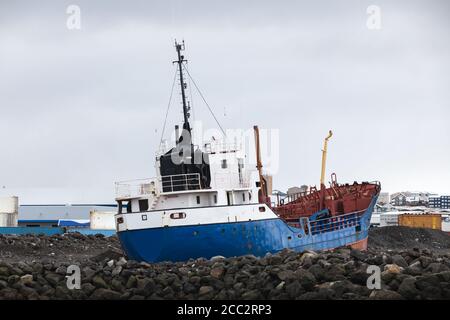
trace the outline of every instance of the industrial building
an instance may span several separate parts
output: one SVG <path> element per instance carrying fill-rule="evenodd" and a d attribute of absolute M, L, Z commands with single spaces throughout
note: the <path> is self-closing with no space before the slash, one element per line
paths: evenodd
<path fill-rule="evenodd" d="M 377 204 L 384 206 L 385 205 L 390 204 L 390 194 L 387 192 L 381 192 L 378 198 Z"/>
<path fill-rule="evenodd" d="M 426 206 L 428 203 L 430 195 L 430 193 L 424 192 L 413 192 L 405 191 L 407 192 L 403 192 L 395 193 L 391 196 L 390 203 L 395 206 Z"/>
<path fill-rule="evenodd" d="M 18 226 L 29 227 L 58 227 L 58 220 L 74 220 L 85 221 L 90 219 L 90 211 L 117 211 L 117 204 L 47 204 L 45 205 L 20 205 L 18 212 Z"/>
<path fill-rule="evenodd" d="M 450 196 L 448 195 L 434 195 L 429 197 L 429 201 L 428 204 L 429 208 L 448 209 L 450 209 Z"/>

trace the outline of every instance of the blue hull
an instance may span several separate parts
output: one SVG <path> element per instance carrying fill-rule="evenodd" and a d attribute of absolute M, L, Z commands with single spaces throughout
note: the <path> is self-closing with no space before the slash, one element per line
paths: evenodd
<path fill-rule="evenodd" d="M 264 220 L 228 223 L 145 229 L 119 232 L 118 235 L 123 248 L 129 259 L 151 262 L 168 261 L 184 261 L 189 259 L 202 257 L 209 258 L 219 255 L 227 257 L 251 254 L 258 256 L 263 256 L 267 253 L 273 253 L 288 248 L 300 252 L 306 250 L 321 250 L 330 249 L 355 243 L 367 239 L 370 221 L 376 199 L 375 197 L 371 204 L 364 212 L 348 214 L 341 218 L 331 218 L 315 221 L 301 221 L 302 227 L 298 228 L 290 226 L 278 218 Z"/>

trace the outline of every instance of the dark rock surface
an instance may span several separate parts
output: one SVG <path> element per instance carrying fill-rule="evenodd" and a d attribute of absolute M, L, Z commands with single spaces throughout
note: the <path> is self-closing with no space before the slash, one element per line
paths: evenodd
<path fill-rule="evenodd" d="M 390 227 L 376 228 L 370 231 L 369 240 L 369 246 L 374 249 L 387 249 L 406 250 L 410 251 L 414 248 L 419 248 L 425 250 L 436 252 L 448 252 L 450 249 L 450 236 L 442 231 L 430 229 L 414 228 L 392 226 L 388 226 Z"/>
<path fill-rule="evenodd" d="M 67 235 L 61 236 L 0 236 L 0 299 L 131 299 L 135 300 L 152 299 L 347 299 L 450 299 L 450 236 L 425 230 L 398 228 L 384 228 L 371 231 L 368 251 L 364 252 L 343 248 L 322 252 L 308 252 L 298 253 L 286 250 L 260 258 L 250 256 L 190 260 L 183 262 L 164 262 L 152 264 L 127 260 L 122 254 L 117 237 L 106 238 L 98 236 Z M 81 289 L 68 289 L 66 270 L 71 265 L 78 265 L 81 271 Z M 370 274 L 366 272 L 369 265 L 379 266 L 381 273 L 381 290 L 369 289 L 366 282 Z M 422 240 L 416 241 L 416 236 Z M 412 243 L 416 245 L 403 245 Z"/>

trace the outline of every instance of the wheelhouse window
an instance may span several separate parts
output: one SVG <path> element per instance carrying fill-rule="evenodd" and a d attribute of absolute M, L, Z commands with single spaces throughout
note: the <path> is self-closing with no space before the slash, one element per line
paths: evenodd
<path fill-rule="evenodd" d="M 139 201 L 139 210 L 140 212 L 147 211 L 148 211 L 149 208 L 149 204 L 148 199 L 142 199 L 140 200 Z"/>
<path fill-rule="evenodd" d="M 126 213 L 130 213 L 132 212 L 131 201 L 119 201 L 118 204 L 118 213 L 121 214 Z"/>
<path fill-rule="evenodd" d="M 224 158 L 221 162 L 221 167 L 222 169 L 226 169 L 227 167 L 227 160 L 225 159 Z"/>

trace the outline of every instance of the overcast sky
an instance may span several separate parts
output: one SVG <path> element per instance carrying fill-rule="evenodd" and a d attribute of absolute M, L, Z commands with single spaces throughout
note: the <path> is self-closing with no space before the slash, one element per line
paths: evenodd
<path fill-rule="evenodd" d="M 329 145 L 328 174 L 336 171 L 341 182 L 380 180 L 385 191 L 421 190 L 450 194 L 450 85 L 449 1 L 363 1 L 157 1 L 88 1 L 0 1 L 0 187 L 5 186 L 1 193 L 19 195 L 21 203 L 109 203 L 114 201 L 114 181 L 154 176 L 154 155 L 158 146 L 173 77 L 174 38 L 185 40 L 190 71 L 224 128 L 250 129 L 255 123 L 264 128 L 280 129 L 279 164 L 274 176 L 274 187 L 283 190 L 295 185 L 319 183 L 322 142 L 330 128 L 335 134 Z M 68 5 L 78 5 L 81 10 L 81 29 L 69 30 L 66 25 Z M 205 121 L 204 126 L 215 126 L 199 97 L 193 94 L 195 117 Z M 368 29 L 367 7 L 377 5 L 381 10 L 381 29 Z M 168 130 L 182 119 L 177 90 L 169 115 Z"/>

